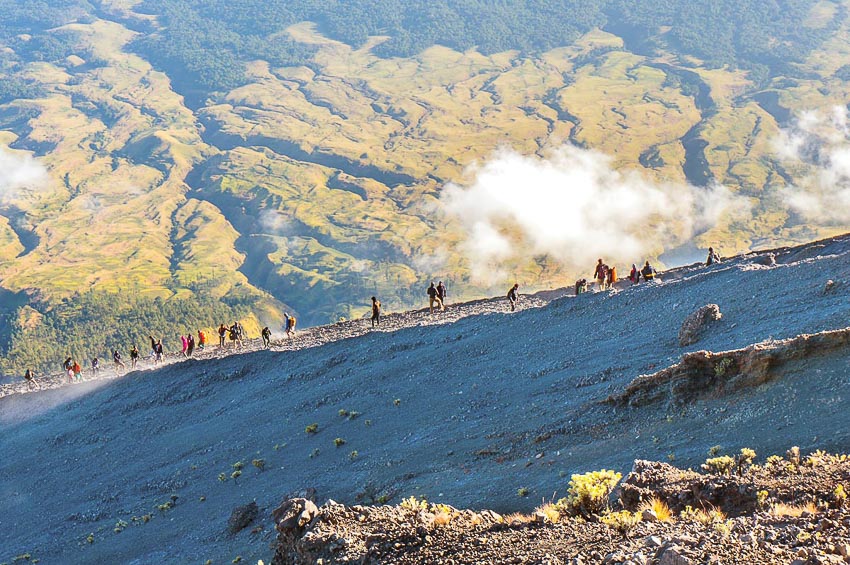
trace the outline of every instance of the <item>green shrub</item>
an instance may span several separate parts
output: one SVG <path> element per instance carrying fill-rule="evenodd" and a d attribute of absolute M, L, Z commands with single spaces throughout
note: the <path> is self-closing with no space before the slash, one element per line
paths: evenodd
<path fill-rule="evenodd" d="M 753 464 L 756 457 L 756 452 L 749 448 L 742 448 L 735 459 L 738 475 L 742 475 L 745 469 Z"/>
<path fill-rule="evenodd" d="M 641 521 L 641 513 L 633 512 L 626 510 L 616 512 L 612 512 L 601 516 L 600 521 L 604 524 L 615 529 L 624 535 L 625 535 Z"/>
<path fill-rule="evenodd" d="M 708 459 L 700 466 L 704 471 L 715 474 L 722 474 L 726 475 L 730 474 L 735 465 L 735 459 L 729 456 L 723 456 Z"/>
<path fill-rule="evenodd" d="M 334 444 L 336 447 L 340 447 L 346 443 L 346 441 L 342 438 L 338 437 L 334 439 Z"/>
<path fill-rule="evenodd" d="M 584 474 L 573 474 L 570 481 L 567 496 L 559 500 L 555 505 L 567 513 L 574 516 L 578 515 L 587 517 L 599 514 L 608 505 L 608 498 L 622 477 L 621 473 L 604 469 Z"/>
<path fill-rule="evenodd" d="M 307 425 L 305 428 L 305 433 L 310 434 L 314 434 L 318 432 L 318 427 L 319 429 L 318 423 L 312 423 L 314 424 Z"/>
<path fill-rule="evenodd" d="M 265 460 L 263 459 L 255 459 L 253 460 L 252 461 L 252 465 L 258 469 L 258 470 L 263 471 L 265 467 Z"/>

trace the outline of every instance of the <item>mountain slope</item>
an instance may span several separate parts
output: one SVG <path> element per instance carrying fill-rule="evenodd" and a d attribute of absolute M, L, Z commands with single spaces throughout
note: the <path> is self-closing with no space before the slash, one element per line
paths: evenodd
<path fill-rule="evenodd" d="M 848 94 L 847 16 L 845 2 L 792 0 L 779 7 L 758 2 L 734 3 L 740 18 L 717 18 L 691 2 L 573 1 L 507 5 L 487 10 L 476 2 L 370 4 L 291 2 L 200 3 L 51 0 L 46 7 L 6 0 L 0 18 L 0 146 L 13 164 L 34 156 L 44 168 L 37 178 L 0 186 L 0 287 L 8 291 L 0 333 L 3 372 L 20 373 L 28 366 L 47 368 L 69 352 L 86 359 L 160 330 L 165 336 L 185 332 L 185 327 L 243 317 L 253 333 L 265 324 L 277 325 L 285 308 L 307 325 L 355 317 L 363 300 L 376 293 L 395 310 L 417 304 L 427 279 L 444 279 L 459 297 L 474 298 L 501 288 L 507 279 L 520 280 L 526 289 L 570 285 L 582 269 L 549 253 L 526 249 L 502 262 L 500 275 L 485 276 L 476 267 L 462 219 L 452 215 L 443 200 L 447 184 L 471 182 L 475 168 L 503 148 L 541 157 L 565 143 L 610 154 L 615 171 L 636 171 L 650 184 L 728 185 L 741 199 L 734 213 L 693 229 L 694 246 L 713 245 L 726 254 L 828 236 L 847 230 L 842 206 L 836 214 L 804 214 L 788 205 L 788 189 L 815 176 L 823 163 L 781 159 L 774 143 L 799 113 L 845 105 Z M 122 302 L 117 314 L 61 307 L 89 292 L 97 303 Z M 138 328 L 133 312 L 164 309 L 156 328 Z M 654 257 L 685 241 L 654 241 L 644 251 Z M 185 302 L 201 314 L 199 322 L 182 314 Z M 110 330 L 88 330 L 96 319 L 108 319 Z M 60 332 L 70 333 L 69 345 L 58 344 Z M 646 220 L 664 226 L 664 217 Z"/>
<path fill-rule="evenodd" d="M 712 267 L 692 266 L 661 274 L 661 281 L 610 292 L 558 298 L 544 307 L 467 317 L 445 325 L 430 325 L 427 312 L 407 317 L 410 327 L 392 332 L 377 331 L 310 349 L 260 352 L 210 361 L 189 361 L 155 371 L 136 372 L 116 381 L 97 381 L 36 394 L 10 395 L 0 399 L 0 485 L 0 545 L 10 558 L 28 551 L 45 562 L 170 562 L 270 558 L 274 533 L 268 514 L 285 494 L 314 486 L 320 496 L 345 502 L 395 500 L 414 494 L 461 507 L 489 507 L 501 511 L 528 509 L 565 487 L 565 476 L 602 467 L 628 470 L 634 458 L 675 458 L 677 464 L 696 466 L 714 444 L 731 453 L 744 446 L 754 448 L 761 458 L 798 443 L 803 449 L 848 450 L 846 347 L 798 356 L 769 370 L 770 379 L 750 388 L 710 390 L 683 404 L 662 390 L 655 401 L 639 407 L 615 406 L 605 400 L 622 391 L 639 375 L 657 372 L 678 362 L 684 353 L 704 348 L 716 352 L 847 326 L 850 235 L 797 248 L 777 250 L 773 267 L 768 253 L 738 257 Z M 677 335 L 684 317 L 707 303 L 718 304 L 723 316 L 695 345 L 680 348 Z M 225 533 L 230 510 L 253 499 L 261 508 L 257 532 Z M 245 465 L 238 479 L 229 478 L 237 461 Z M 178 497 L 172 509 L 156 510 L 173 495 Z M 264 459 L 264 471 L 251 465 L 254 459 Z M 519 487 L 530 489 L 528 498 L 517 497 Z M 314 422 L 318 433 L 304 432 Z M 151 520 L 131 520 L 151 513 Z M 503 298 L 493 304 L 506 310 Z"/>

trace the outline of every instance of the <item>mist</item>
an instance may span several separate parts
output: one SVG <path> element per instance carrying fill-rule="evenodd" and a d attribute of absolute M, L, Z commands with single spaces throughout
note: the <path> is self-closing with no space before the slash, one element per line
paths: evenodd
<path fill-rule="evenodd" d="M 809 223 L 821 226 L 838 226 L 850 223 L 850 123 L 847 108 L 836 105 L 829 113 L 810 111 L 800 114 L 792 126 L 781 131 L 775 143 L 776 152 L 785 166 L 796 173 L 794 181 L 783 190 L 783 196 L 788 207 L 799 214 Z"/>
<path fill-rule="evenodd" d="M 552 151 L 543 158 L 523 155 L 506 149 L 497 152 L 484 164 L 468 171 L 470 184 L 448 184 L 441 198 L 446 213 L 458 221 L 466 235 L 461 245 L 476 278 L 483 281 L 506 277 L 506 266 L 545 254 L 567 269 L 590 273 L 598 257 L 623 271 L 631 265 L 655 256 L 664 249 L 681 244 L 715 225 L 724 214 L 749 210 L 747 200 L 718 185 L 703 189 L 680 183 L 659 183 L 635 171 L 615 169 L 611 158 L 599 152 L 568 145 Z"/>
<path fill-rule="evenodd" d="M 47 168 L 30 155 L 21 153 L 14 153 L 0 148 L 0 203 L 9 203 L 19 198 L 24 191 L 35 189 L 45 185 L 48 181 Z"/>

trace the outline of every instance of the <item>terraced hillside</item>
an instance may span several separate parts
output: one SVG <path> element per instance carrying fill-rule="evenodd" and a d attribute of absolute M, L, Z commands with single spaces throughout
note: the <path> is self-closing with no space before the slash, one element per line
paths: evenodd
<path fill-rule="evenodd" d="M 842 231 L 850 220 L 844 202 L 821 177 L 833 164 L 812 151 L 787 156 L 776 143 L 801 148 L 800 137 L 781 130 L 803 131 L 804 142 L 843 148 L 842 121 L 808 119 L 798 128 L 795 116 L 815 110 L 827 117 L 846 103 L 850 89 L 847 4 L 835 1 L 790 0 L 773 7 L 757 2 L 734 3 L 740 17 L 717 20 L 688 1 L 650 2 L 637 11 L 629 2 L 565 1 L 487 11 L 471 2 L 374 4 L 228 3 L 53 0 L 47 3 L 0 1 L 0 160 L 8 174 L 0 179 L 0 286 L 2 290 L 4 371 L 54 362 L 70 348 L 84 358 L 158 331 L 166 333 L 242 317 L 253 332 L 265 324 L 278 325 L 284 308 L 295 312 L 302 324 L 362 316 L 374 293 L 392 310 L 421 302 L 425 282 L 433 277 L 447 280 L 454 297 L 474 297 L 517 279 L 527 289 L 569 284 L 588 267 L 573 259 L 581 245 L 572 240 L 556 253 L 530 245 L 510 218 L 496 218 L 493 228 L 518 242 L 516 252 L 502 255 L 497 276 L 478 271 L 469 225 L 445 204 L 445 186 L 474 183 L 475 169 L 503 148 L 544 159 L 565 143 L 608 155 L 611 169 L 636 172 L 642 182 L 676 192 L 723 184 L 736 195 L 735 213 L 720 214 L 707 223 L 653 213 L 643 220 L 677 235 L 646 240 L 640 251 L 652 257 L 686 243 L 688 249 L 714 244 L 724 255 L 770 244 L 800 242 Z"/>

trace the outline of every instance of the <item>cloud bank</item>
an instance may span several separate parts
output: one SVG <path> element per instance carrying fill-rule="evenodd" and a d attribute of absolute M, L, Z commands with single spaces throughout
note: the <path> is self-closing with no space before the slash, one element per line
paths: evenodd
<path fill-rule="evenodd" d="M 48 175 L 46 167 L 29 155 L 13 153 L 0 148 L 0 203 L 7 203 L 17 198 L 25 191 L 39 188 L 48 183 Z"/>
<path fill-rule="evenodd" d="M 809 223 L 824 226 L 837 226 L 850 224 L 850 121 L 847 108 L 838 106 L 826 114 L 815 111 L 801 113 L 792 127 L 781 131 L 775 143 L 776 152 L 783 164 L 793 170 L 804 171 L 793 183 L 784 189 L 783 196 L 790 209 L 798 213 Z"/>
<path fill-rule="evenodd" d="M 600 152 L 565 145 L 543 158 L 522 155 L 510 150 L 499 151 L 485 164 L 471 171 L 474 180 L 469 185 L 448 184 L 441 198 L 445 211 L 459 221 L 466 234 L 463 250 L 470 261 L 474 275 L 481 281 L 504 277 L 503 264 L 546 254 L 567 268 L 589 272 L 599 256 L 623 269 L 668 246 L 679 244 L 715 225 L 720 217 L 734 209 L 740 212 L 748 209 L 747 201 L 721 186 L 699 188 L 684 184 L 654 182 L 637 172 L 614 170 L 611 158 Z"/>

